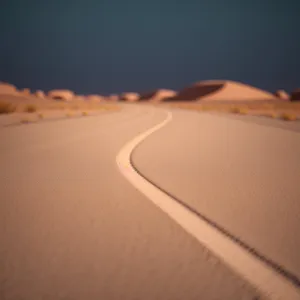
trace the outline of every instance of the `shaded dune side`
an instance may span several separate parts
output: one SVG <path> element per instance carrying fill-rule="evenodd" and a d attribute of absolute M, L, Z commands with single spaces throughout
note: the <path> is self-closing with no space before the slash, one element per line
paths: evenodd
<path fill-rule="evenodd" d="M 167 98 L 172 97 L 173 97 L 178 93 L 172 90 L 160 89 L 158 90 L 157 90 L 141 94 L 139 101 L 144 101 L 155 102 L 160 102 Z"/>
<path fill-rule="evenodd" d="M 300 88 L 295 90 L 291 93 L 291 101 L 300 101 Z"/>
<path fill-rule="evenodd" d="M 151 99 L 156 95 L 156 91 L 150 91 L 152 92 L 148 92 L 141 94 L 141 95 L 139 99 L 139 101 L 147 101 Z"/>
<path fill-rule="evenodd" d="M 162 101 L 166 102 L 173 101 L 196 101 L 200 98 L 210 94 L 215 93 L 220 91 L 224 88 L 225 84 L 226 83 L 215 83 L 217 84 L 201 85 L 201 84 L 188 87 L 179 92 L 176 96 L 166 98 Z"/>

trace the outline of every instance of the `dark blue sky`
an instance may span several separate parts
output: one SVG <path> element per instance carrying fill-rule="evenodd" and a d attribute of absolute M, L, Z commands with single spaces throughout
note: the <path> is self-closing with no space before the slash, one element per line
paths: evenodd
<path fill-rule="evenodd" d="M 2 0 L 0 10 L 0 80 L 10 82 L 21 88 L 42 89 L 46 91 L 55 88 L 67 88 L 79 93 L 117 93 L 127 91 L 146 91 L 158 88 L 180 89 L 198 80 L 215 79 L 228 79 L 241 81 L 272 91 L 283 88 L 289 91 L 300 86 L 300 0 L 279 1 L 275 0 L 255 0 L 251 1 L 233 0 L 206 1 L 196 0 L 131 0 L 87 0 L 83 1 L 53 0 L 49 1 L 33 0 Z"/>

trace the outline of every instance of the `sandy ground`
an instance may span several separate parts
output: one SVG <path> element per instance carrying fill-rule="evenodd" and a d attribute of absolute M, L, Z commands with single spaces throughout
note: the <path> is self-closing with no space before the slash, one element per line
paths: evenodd
<path fill-rule="evenodd" d="M 165 113 L 155 111 L 150 107 L 127 106 L 120 111 L 99 117 L 72 119 L 68 121 L 47 122 L 25 126 L 6 127 L 0 131 L 0 153 L 1 161 L 0 186 L 2 195 L 0 203 L 1 220 L 0 233 L 2 241 L 0 249 L 0 298 L 4 300 L 13 299 L 108 299 L 165 299 L 176 300 L 205 299 L 209 300 L 218 299 L 263 299 L 251 286 L 205 249 L 133 187 L 128 182 L 118 170 L 115 159 L 121 147 L 135 136 L 165 119 Z"/>
<path fill-rule="evenodd" d="M 48 98 L 42 99 L 32 96 L 24 97 L 9 95 L 0 95 L 0 102 L 9 103 L 16 107 L 16 112 L 9 114 L 0 114 L 0 126 L 6 126 L 36 122 L 43 122 L 52 120 L 67 119 L 78 117 L 82 117 L 93 116 L 107 112 L 117 111 L 121 107 L 114 103 L 110 103 L 106 101 L 97 102 L 74 100 L 69 102 L 57 101 Z M 33 106 L 36 111 L 32 112 L 26 112 L 27 106 Z"/>
<path fill-rule="evenodd" d="M 279 118 L 283 114 L 295 115 L 298 119 L 300 116 L 300 102 L 292 102 L 279 100 L 277 101 L 260 101 L 262 102 L 254 101 L 255 102 L 247 101 L 235 101 L 217 102 L 219 101 L 209 102 L 202 101 L 198 102 L 188 102 L 166 103 L 156 104 L 162 107 L 178 108 L 188 110 L 203 111 L 213 111 L 231 113 L 236 109 L 240 109 L 243 114 L 250 115 L 256 115 L 264 117 L 273 118 Z"/>
<path fill-rule="evenodd" d="M 55 110 L 51 111 L 47 110 L 34 113 L 16 113 L 8 115 L 4 115 L 0 116 L 0 127 L 3 127 L 19 125 L 31 123 L 38 123 L 59 120 L 65 119 L 65 120 L 74 118 L 89 117 L 102 115 L 106 113 L 111 113 L 117 110 L 112 110 L 100 109 L 96 110 L 88 109 L 80 111 L 81 110 L 67 110 L 67 109 L 63 111 L 59 111 Z"/>
<path fill-rule="evenodd" d="M 177 197 L 262 254 L 267 258 L 277 263 L 300 278 L 300 259 L 299 255 L 300 239 L 297 233 L 300 226 L 300 190 L 299 186 L 300 170 L 300 122 L 295 123 L 299 128 L 278 128 L 277 122 L 271 121 L 257 123 L 257 119 L 231 116 L 173 110 L 173 122 L 148 138 L 134 153 L 133 160 L 135 165 L 142 174 L 161 187 Z"/>

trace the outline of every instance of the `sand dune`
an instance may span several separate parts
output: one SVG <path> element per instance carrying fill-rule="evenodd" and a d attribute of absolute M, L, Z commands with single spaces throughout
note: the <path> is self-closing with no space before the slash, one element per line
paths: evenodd
<path fill-rule="evenodd" d="M 87 100 L 94 103 L 98 103 L 103 101 L 104 99 L 105 98 L 99 95 L 93 94 L 92 95 L 88 95 L 86 98 Z"/>
<path fill-rule="evenodd" d="M 61 100 L 68 101 L 72 100 L 75 96 L 74 92 L 73 92 L 69 90 L 53 90 L 49 91 L 48 95 L 50 98 L 57 99 Z"/>
<path fill-rule="evenodd" d="M 293 101 L 300 101 L 300 88 L 295 90 L 291 93 L 291 98 L 289 98 Z"/>
<path fill-rule="evenodd" d="M 158 102 L 162 101 L 166 98 L 172 97 L 176 96 L 177 93 L 175 91 L 171 90 L 164 89 L 160 89 L 148 93 L 142 94 L 139 100 L 140 101 L 145 101 Z"/>
<path fill-rule="evenodd" d="M 107 95 L 106 100 L 107 100 L 111 102 L 115 102 L 119 100 L 119 96 L 115 94 L 112 94 L 108 96 Z"/>
<path fill-rule="evenodd" d="M 243 83 L 226 80 L 208 80 L 195 83 L 177 92 L 167 89 L 159 89 L 146 93 L 140 94 L 133 92 L 127 92 L 120 95 L 112 94 L 106 97 L 94 94 L 88 95 L 76 95 L 73 91 L 65 89 L 58 89 L 52 90 L 45 94 L 42 90 L 38 90 L 32 95 L 29 88 L 25 89 L 19 90 L 13 85 L 8 83 L 0 82 L 0 95 L 20 97 L 24 100 L 25 98 L 30 99 L 34 98 L 43 99 L 69 101 L 74 101 L 78 100 L 82 101 L 86 100 L 94 102 L 108 101 L 113 102 L 120 100 L 128 102 L 147 101 L 156 103 L 177 101 L 178 102 L 192 101 L 197 102 L 213 101 L 215 104 L 219 101 L 236 102 L 248 101 L 291 100 L 300 100 L 300 89 L 294 91 L 290 96 L 283 90 L 278 90 L 273 94 L 268 92 Z M 12 99 L 11 100 L 16 101 L 16 99 Z"/>
<path fill-rule="evenodd" d="M 84 95 L 74 95 L 74 98 L 73 96 L 72 101 L 85 101 L 86 100 L 86 96 Z"/>
<path fill-rule="evenodd" d="M 289 94 L 285 91 L 283 90 L 278 90 L 275 92 L 275 96 L 283 100 L 289 100 L 290 98 Z"/>
<path fill-rule="evenodd" d="M 139 98 L 139 94 L 131 92 L 129 93 L 123 93 L 120 98 L 120 100 L 124 101 L 133 102 L 137 101 Z"/>
<path fill-rule="evenodd" d="M 0 94 L 15 95 L 19 95 L 20 93 L 14 85 L 2 82 L 0 82 Z"/>
<path fill-rule="evenodd" d="M 227 101 L 243 101 L 270 100 L 274 100 L 279 99 L 270 93 L 248 85 L 239 82 L 220 80 L 222 81 L 203 81 L 196 83 L 191 86 L 186 88 L 181 91 L 174 97 L 167 98 L 165 101 Z"/>
<path fill-rule="evenodd" d="M 45 93 L 43 91 L 39 90 L 38 89 L 35 93 L 35 96 L 42 99 L 45 98 Z"/>
<path fill-rule="evenodd" d="M 25 96 L 30 96 L 31 94 L 31 90 L 29 88 L 25 88 L 21 90 L 20 93 Z"/>

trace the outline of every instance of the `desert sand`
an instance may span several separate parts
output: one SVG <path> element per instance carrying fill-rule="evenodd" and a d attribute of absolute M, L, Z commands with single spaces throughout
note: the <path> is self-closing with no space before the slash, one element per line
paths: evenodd
<path fill-rule="evenodd" d="M 3 226 L 0 226 L 1 245 L 0 264 L 4 266 L 0 273 L 1 291 L 4 295 L 3 299 L 42 299 L 46 300 L 59 299 L 87 300 L 102 299 L 142 300 L 165 299 L 179 300 L 204 299 L 264 299 L 252 286 L 200 244 L 126 181 L 116 166 L 116 155 L 124 144 L 138 134 L 154 126 L 165 118 L 165 112 L 155 112 L 149 107 L 135 107 L 135 105 L 123 105 L 128 107 L 120 113 L 109 114 L 104 117 L 72 119 L 67 121 L 48 122 L 38 125 L 12 127 L 7 130 L 1 130 L 1 165 L 5 171 L 0 182 L 3 198 L 0 202 L 0 210 L 5 217 Z"/>
<path fill-rule="evenodd" d="M 162 101 L 166 98 L 168 98 L 176 96 L 177 92 L 172 90 L 162 89 L 157 89 L 159 90 L 152 91 L 148 93 L 141 94 L 139 101 L 145 101 L 158 102 Z"/>
<path fill-rule="evenodd" d="M 0 126 L 6 126 L 16 124 L 25 123 L 40 122 L 44 120 L 55 120 L 65 118 L 70 118 L 84 116 L 90 116 L 109 111 L 117 111 L 121 108 L 119 105 L 111 103 L 105 99 L 97 100 L 93 97 L 89 100 L 85 97 L 81 97 L 77 96 L 69 99 L 69 101 L 58 99 L 53 99 L 47 95 L 43 96 L 45 93 L 41 91 L 28 95 L 24 95 L 21 93 L 14 92 L 14 89 L 4 87 L 6 88 L 1 90 L 7 93 L 0 94 Z"/>
<path fill-rule="evenodd" d="M 114 103 L 121 101 L 132 103 L 138 102 L 142 104 L 162 105 L 199 110 L 207 110 L 238 113 L 245 114 L 252 114 L 295 121 L 300 114 L 300 97 L 300 90 L 295 90 L 291 95 L 290 100 L 288 94 L 283 90 L 279 89 L 273 94 L 243 83 L 226 80 L 209 80 L 196 83 L 185 88 L 178 92 L 167 89 L 160 89 L 145 93 L 138 94 L 133 92 L 125 93 L 120 95 L 114 94 L 107 96 L 103 96 L 95 94 L 85 95 L 78 95 L 71 91 L 66 89 L 55 89 L 46 94 L 43 90 L 38 90 L 34 93 L 27 88 L 19 91 L 14 85 L 7 83 L 0 83 L 0 101 L 1 111 L 3 111 L 3 105 L 12 105 L 17 108 L 9 112 L 23 112 L 28 105 L 34 105 L 36 111 L 43 112 L 47 111 L 76 110 L 84 109 L 85 110 L 95 109 L 97 105 L 101 105 L 107 103 Z M 4 108 L 3 114 L 7 113 Z"/>
<path fill-rule="evenodd" d="M 177 94 L 177 96 L 168 98 L 167 101 L 208 101 L 252 101 L 271 100 L 275 100 L 278 98 L 270 93 L 251 86 L 242 83 L 231 81 L 220 81 L 211 80 L 205 81 L 198 82 L 184 89 Z"/>

